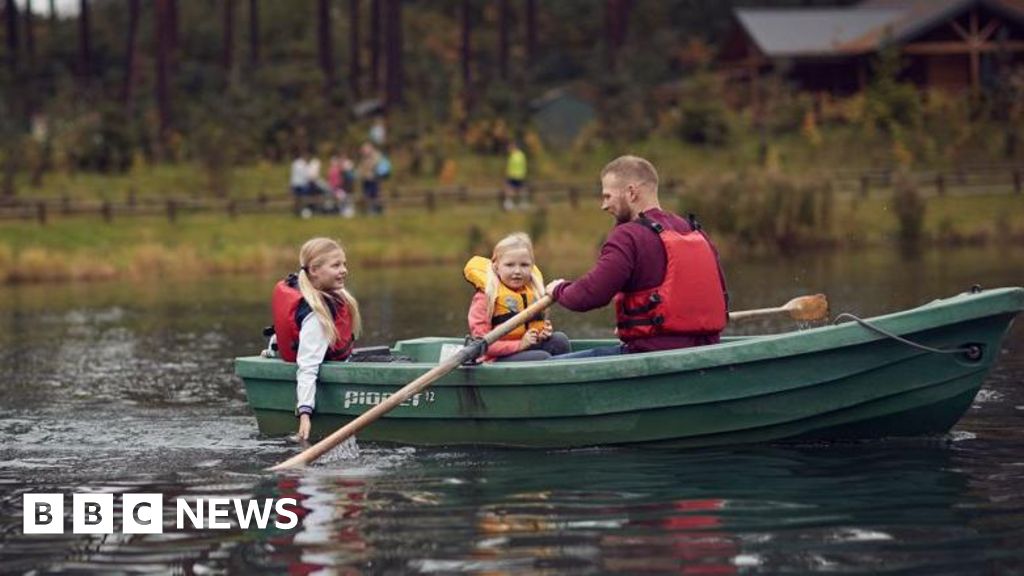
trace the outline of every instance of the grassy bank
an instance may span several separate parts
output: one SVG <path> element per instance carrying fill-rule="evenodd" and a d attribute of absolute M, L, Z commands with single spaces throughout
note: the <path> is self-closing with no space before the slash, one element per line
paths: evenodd
<path fill-rule="evenodd" d="M 283 273 L 295 266 L 297 247 L 310 236 L 325 235 L 342 239 L 354 267 L 440 263 L 459 265 L 469 253 L 487 253 L 496 239 L 513 230 L 526 230 L 537 239 L 538 258 L 591 261 L 611 223 L 594 198 L 574 210 L 565 203 L 525 212 L 504 213 L 488 206 L 447 206 L 435 213 L 407 210 L 389 213 L 379 218 L 318 217 L 306 220 L 287 215 L 245 215 L 233 220 L 219 214 L 184 215 L 172 223 L 161 217 L 120 218 L 108 224 L 90 217 L 54 218 L 45 227 L 32 222 L 5 223 L 0 229 L 0 282 L 64 281 L 249 272 Z M 726 214 L 695 191 L 663 200 L 667 207 L 684 212 L 696 207 L 725 256 L 745 251 L 795 251 L 826 246 L 841 249 L 898 242 L 902 225 L 892 198 L 834 197 L 821 220 L 807 225 L 799 205 L 790 210 L 768 194 L 749 214 Z M 1024 195 L 921 198 L 920 243 L 975 244 L 1024 241 Z M 810 226 L 814 234 L 797 235 L 791 245 L 780 245 L 776 238 L 755 238 L 760 233 L 769 235 Z M 726 195 L 719 204 L 731 202 Z"/>

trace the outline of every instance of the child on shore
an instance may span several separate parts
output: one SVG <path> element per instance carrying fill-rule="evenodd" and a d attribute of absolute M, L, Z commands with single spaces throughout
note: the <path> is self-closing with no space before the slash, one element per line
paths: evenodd
<path fill-rule="evenodd" d="M 465 277 L 476 289 L 468 313 L 468 319 L 471 336 L 480 337 L 538 300 L 544 295 L 543 277 L 535 265 L 532 243 L 525 233 L 514 233 L 499 241 L 494 248 L 491 260 L 476 255 L 468 261 L 464 270 Z M 554 332 L 551 323 L 542 316 L 537 316 L 488 347 L 483 361 L 525 361 L 542 360 L 571 351 L 568 336 L 561 332 Z"/>
<path fill-rule="evenodd" d="M 347 273 L 345 252 L 336 241 L 326 238 L 312 238 L 301 247 L 299 255 L 300 270 L 277 283 L 272 294 L 272 306 L 274 329 L 278 354 L 283 360 L 297 363 L 296 393 L 297 397 L 298 435 L 303 441 L 308 439 L 311 425 L 310 418 L 315 408 L 316 382 L 320 366 L 325 361 L 343 361 L 349 356 L 354 342 L 361 331 L 361 317 L 357 301 L 345 288 Z"/>

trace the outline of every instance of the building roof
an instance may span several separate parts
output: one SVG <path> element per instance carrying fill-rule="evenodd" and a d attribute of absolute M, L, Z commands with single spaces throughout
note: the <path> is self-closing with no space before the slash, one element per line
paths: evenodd
<path fill-rule="evenodd" d="M 845 46 L 876 29 L 890 25 L 901 17 L 904 11 L 896 9 L 856 9 L 835 8 L 828 9 L 736 9 L 737 20 L 764 54 L 775 57 L 824 55 L 845 52 Z"/>
<path fill-rule="evenodd" d="M 841 8 L 736 9 L 734 13 L 739 24 L 763 54 L 769 57 L 806 57 L 862 54 L 877 51 L 887 39 L 897 42 L 905 41 L 974 5 L 980 5 L 1019 22 L 1024 22 L 1024 0 L 867 0 L 857 5 Z"/>

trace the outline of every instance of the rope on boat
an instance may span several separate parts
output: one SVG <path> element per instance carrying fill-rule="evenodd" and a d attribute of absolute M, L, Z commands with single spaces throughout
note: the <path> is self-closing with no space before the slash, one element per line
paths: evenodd
<path fill-rule="evenodd" d="M 965 354 L 970 360 L 975 361 L 981 358 L 983 352 L 981 346 L 977 344 L 970 344 L 962 347 L 954 348 L 936 348 L 921 344 L 907 339 L 874 325 L 869 322 L 850 313 L 841 313 L 833 320 L 833 324 L 837 324 L 844 319 L 848 319 L 856 322 L 865 328 L 914 348 L 933 353 L 946 354 Z"/>

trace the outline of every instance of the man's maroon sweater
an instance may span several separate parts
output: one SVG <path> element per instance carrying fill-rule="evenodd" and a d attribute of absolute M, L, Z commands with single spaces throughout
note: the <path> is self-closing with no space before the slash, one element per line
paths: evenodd
<path fill-rule="evenodd" d="M 617 225 L 610 233 L 602 247 L 597 263 L 589 272 L 577 280 L 560 284 L 552 293 L 553 298 L 566 309 L 581 312 L 602 307 L 608 304 L 618 292 L 631 292 L 657 287 L 665 278 L 667 257 L 664 246 L 659 236 L 640 223 L 633 221 Z M 628 352 L 642 352 L 682 348 L 719 342 L 719 334 L 698 334 L 694 335 L 663 335 L 635 340 L 628 345 Z M 668 229 L 683 233 L 692 231 L 688 221 L 676 215 L 657 209 L 651 209 L 642 214 Z"/>

